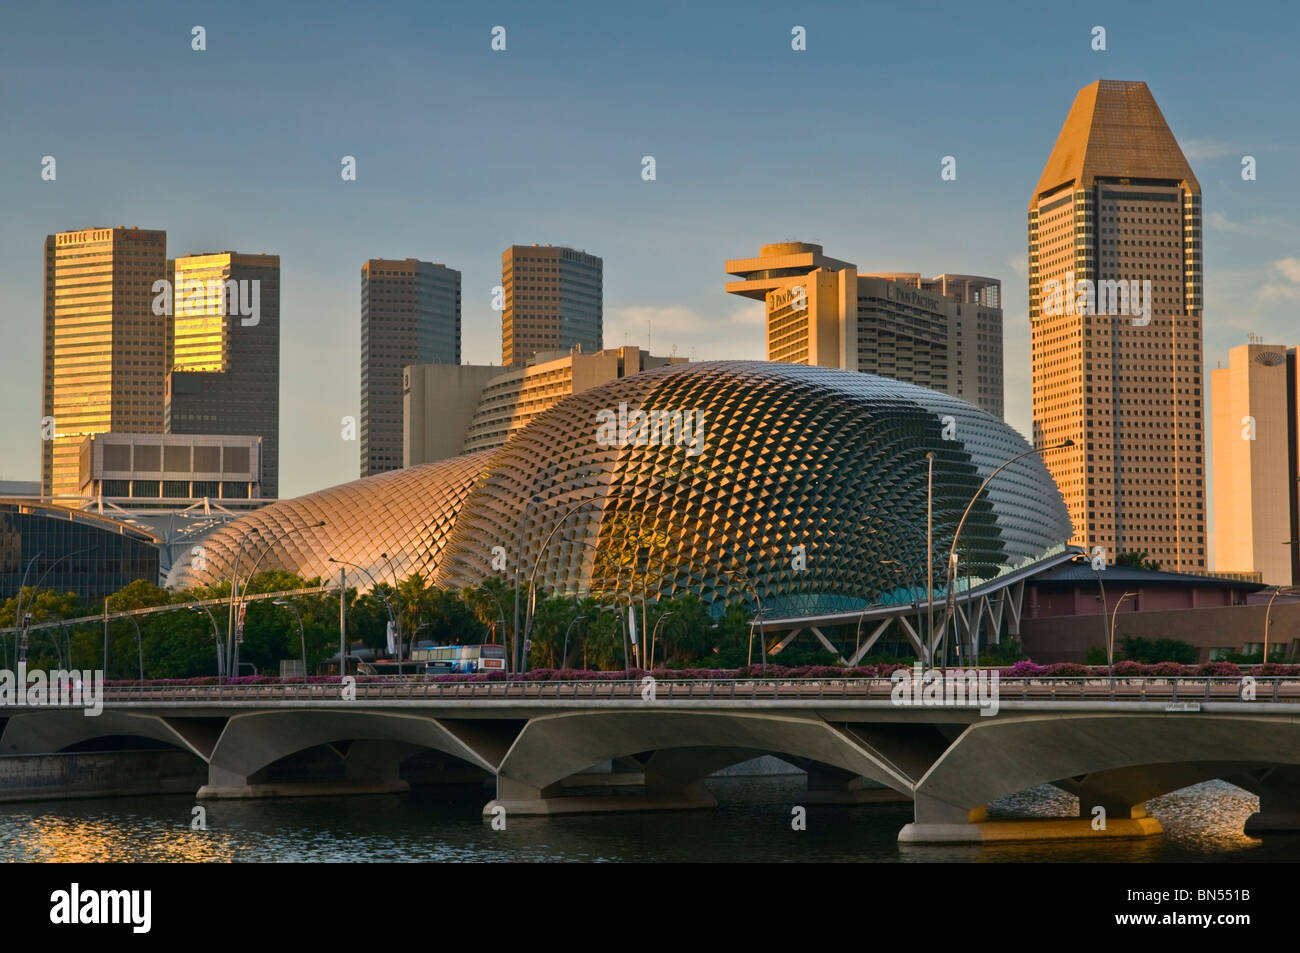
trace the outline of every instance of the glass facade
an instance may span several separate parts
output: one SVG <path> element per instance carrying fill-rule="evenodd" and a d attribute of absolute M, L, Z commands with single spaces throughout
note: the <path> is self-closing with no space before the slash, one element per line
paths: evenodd
<path fill-rule="evenodd" d="M 41 588 L 75 592 L 81 600 L 97 601 L 140 578 L 155 582 L 159 575 L 160 539 L 124 524 L 60 507 L 0 501 L 0 591 L 6 599 L 18 592 L 29 563 L 26 582 L 30 586 L 40 581 Z"/>

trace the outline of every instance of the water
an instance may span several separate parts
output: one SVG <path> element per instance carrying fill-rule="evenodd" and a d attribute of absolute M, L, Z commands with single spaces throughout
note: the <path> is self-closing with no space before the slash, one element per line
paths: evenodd
<path fill-rule="evenodd" d="M 1146 807 L 1164 825 L 1165 835 L 1140 841 L 953 846 L 898 845 L 897 833 L 912 818 L 909 805 L 808 806 L 806 831 L 791 830 L 791 807 L 800 803 L 805 784 L 801 775 L 753 778 L 713 778 L 706 782 L 720 802 L 716 810 L 509 819 L 506 831 L 493 831 L 479 813 L 489 794 L 474 788 L 384 796 L 205 802 L 207 831 L 190 830 L 193 798 L 178 796 L 62 801 L 0 805 L 0 858 L 9 861 L 362 861 L 630 861 L 879 862 L 1144 861 L 1293 862 L 1300 859 L 1300 835 L 1274 835 L 1261 840 L 1242 835 L 1242 824 L 1258 805 L 1255 797 L 1224 782 L 1212 781 L 1152 800 Z M 1071 814 L 1076 810 L 1074 797 L 1045 786 L 991 804 L 991 817 L 1026 817 Z"/>

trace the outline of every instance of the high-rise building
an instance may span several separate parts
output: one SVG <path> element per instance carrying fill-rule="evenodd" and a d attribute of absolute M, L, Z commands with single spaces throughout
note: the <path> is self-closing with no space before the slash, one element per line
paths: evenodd
<path fill-rule="evenodd" d="M 919 273 L 859 274 L 854 264 L 825 256 L 820 245 L 790 241 L 761 247 L 759 257 L 726 262 L 726 270 L 742 280 L 727 283 L 727 292 L 766 302 L 768 360 L 824 366 L 875 374 L 952 394 L 999 416 L 1003 414 L 1002 321 L 999 279 L 949 274 L 923 279 Z"/>
<path fill-rule="evenodd" d="M 1210 370 L 1211 389 L 1214 513 L 1214 567 L 1217 572 L 1261 573 L 1263 582 L 1273 585 L 1291 585 L 1300 581 L 1300 547 L 1293 542 L 1300 538 L 1300 413 L 1300 392 L 1297 388 L 1297 349 L 1265 344 L 1253 337 L 1251 343 L 1230 349 L 1228 367 Z"/>
<path fill-rule="evenodd" d="M 166 387 L 165 432 L 173 434 L 261 436 L 261 493 L 271 499 L 278 495 L 280 300 L 280 256 L 225 252 L 179 257 L 169 264 L 173 291 L 172 364 Z"/>
<path fill-rule="evenodd" d="M 603 262 L 601 258 L 567 246 L 534 245 L 512 245 L 502 253 L 502 285 L 504 296 L 502 326 L 502 363 L 507 366 L 524 367 L 538 352 L 567 351 L 576 345 L 591 353 L 603 349 Z"/>
<path fill-rule="evenodd" d="M 1036 447 L 1074 443 L 1045 457 L 1069 507 L 1076 531 L 1072 542 L 1092 550 L 1102 546 L 1110 559 L 1123 552 L 1143 552 L 1169 570 L 1194 571 L 1206 568 L 1202 369 L 1201 194 L 1195 176 L 1145 83 L 1100 80 L 1079 91 L 1032 196 L 1028 210 L 1033 436 Z"/>
<path fill-rule="evenodd" d="M 365 476 L 403 467 L 403 368 L 408 365 L 430 363 L 459 364 L 461 357 L 461 273 L 445 266 L 410 258 L 403 260 L 370 259 L 361 268 L 361 364 L 360 475 Z"/>
<path fill-rule="evenodd" d="M 163 430 L 164 389 L 168 358 L 168 316 L 153 313 L 154 283 L 167 278 L 166 231 L 119 227 L 95 227 L 49 235 L 45 242 L 45 317 L 43 401 L 42 496 L 77 496 L 79 487 L 79 449 L 89 434 L 120 431 L 159 433 Z"/>
<path fill-rule="evenodd" d="M 652 355 L 635 345 L 587 353 L 576 347 L 569 353 L 541 353 L 526 367 L 420 365 L 405 368 L 405 460 L 408 467 L 504 445 L 510 436 L 564 398 L 604 383 L 668 364 L 688 363 L 685 357 Z"/>

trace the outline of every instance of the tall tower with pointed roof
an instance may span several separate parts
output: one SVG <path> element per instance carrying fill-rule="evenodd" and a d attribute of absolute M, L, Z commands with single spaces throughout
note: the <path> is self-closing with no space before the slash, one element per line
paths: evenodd
<path fill-rule="evenodd" d="M 1202 346 L 1201 197 L 1199 185 L 1145 82 L 1100 80 L 1079 90 L 1028 205 L 1029 299 L 1032 344 L 1033 436 L 1036 447 L 1074 440 L 1074 446 L 1048 455 L 1048 465 L 1066 500 L 1075 528 L 1073 542 L 1091 551 L 1100 546 L 1112 562 L 1119 553 L 1144 551 L 1168 570 L 1194 571 L 1206 568 Z"/>

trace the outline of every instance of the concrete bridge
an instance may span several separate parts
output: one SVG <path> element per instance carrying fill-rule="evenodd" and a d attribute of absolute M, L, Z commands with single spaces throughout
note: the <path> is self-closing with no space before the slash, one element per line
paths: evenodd
<path fill-rule="evenodd" d="M 0 708 L 0 755 L 31 756 L 122 747 L 147 739 L 192 755 L 208 775 L 199 798 L 234 798 L 401 791 L 413 763 L 446 780 L 495 780 L 496 796 L 483 810 L 518 815 L 702 808 L 715 803 L 702 781 L 715 771 L 766 753 L 807 770 L 806 804 L 911 800 L 915 819 L 899 833 L 904 842 L 1147 836 L 1161 831 L 1142 806 L 1153 796 L 1219 777 L 1259 795 L 1261 809 L 1246 822 L 1246 833 L 1300 830 L 1300 679 L 1260 678 L 1246 690 L 1242 678 L 1001 678 L 995 707 L 974 693 L 927 704 L 918 689 L 914 704 L 900 703 L 898 684 L 886 679 L 440 683 L 426 682 L 200 687 L 151 686 L 107 688 L 102 714 L 89 718 L 80 708 Z M 1079 796 L 1079 817 L 1045 821 L 987 820 L 988 802 L 1046 782 Z M 1098 828 L 1096 807 L 1104 810 L 1105 829 Z"/>

